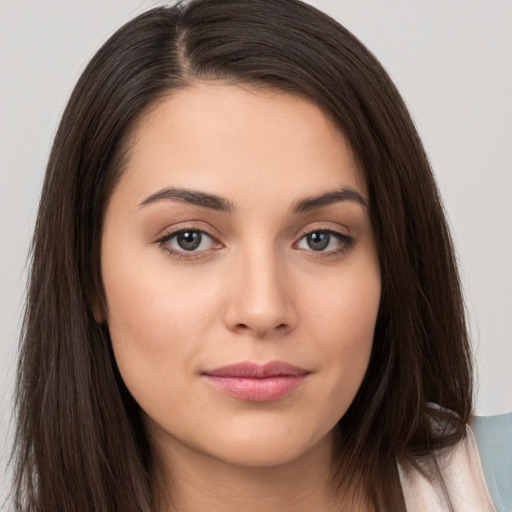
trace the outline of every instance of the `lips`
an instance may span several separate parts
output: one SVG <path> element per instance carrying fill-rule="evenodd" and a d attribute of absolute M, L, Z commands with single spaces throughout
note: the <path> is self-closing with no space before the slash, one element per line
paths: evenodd
<path fill-rule="evenodd" d="M 265 402 L 278 400 L 285 397 L 302 384 L 310 372 L 302 368 L 280 361 L 273 361 L 263 365 L 250 362 L 238 363 L 203 372 L 202 377 L 217 390 L 238 398 L 244 400 L 258 402 Z"/>

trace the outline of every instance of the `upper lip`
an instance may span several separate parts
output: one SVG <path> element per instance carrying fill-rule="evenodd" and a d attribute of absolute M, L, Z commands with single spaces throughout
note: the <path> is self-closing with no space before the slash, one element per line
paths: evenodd
<path fill-rule="evenodd" d="M 216 369 L 203 372 L 203 374 L 210 376 L 227 377 L 254 378 L 263 378 L 281 376 L 303 376 L 309 374 L 309 371 L 285 362 L 279 361 L 273 361 L 262 365 L 252 362 L 244 362 L 227 365 Z"/>

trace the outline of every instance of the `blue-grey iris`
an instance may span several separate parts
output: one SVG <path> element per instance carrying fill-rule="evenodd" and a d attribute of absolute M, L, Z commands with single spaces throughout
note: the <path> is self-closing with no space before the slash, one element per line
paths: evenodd
<path fill-rule="evenodd" d="M 187 251 L 191 251 L 197 249 L 201 243 L 202 237 L 201 233 L 197 231 L 184 231 L 176 235 L 176 241 L 180 248 Z"/>
<path fill-rule="evenodd" d="M 323 232 L 314 232 L 307 235 L 307 243 L 310 248 L 315 251 L 320 251 L 325 249 L 329 245 L 330 239 L 330 234 Z"/>

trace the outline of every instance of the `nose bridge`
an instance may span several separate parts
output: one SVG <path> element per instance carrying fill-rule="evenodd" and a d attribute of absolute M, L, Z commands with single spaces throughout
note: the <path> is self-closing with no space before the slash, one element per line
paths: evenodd
<path fill-rule="evenodd" d="M 276 251 L 273 243 L 261 240 L 256 243 L 252 243 L 237 252 L 236 259 L 233 266 L 230 283 L 232 292 L 226 316 L 226 320 L 230 329 L 248 331 L 255 335 L 262 336 L 272 331 L 286 331 L 293 327 L 295 320 L 294 311 L 288 283 L 286 283 L 286 261 Z"/>

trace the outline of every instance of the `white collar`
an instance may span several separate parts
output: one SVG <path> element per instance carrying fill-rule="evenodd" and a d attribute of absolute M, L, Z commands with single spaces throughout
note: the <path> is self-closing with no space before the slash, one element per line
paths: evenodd
<path fill-rule="evenodd" d="M 451 449 L 440 454 L 436 454 L 435 461 L 423 462 L 418 462 L 428 475 L 441 475 L 430 479 L 414 467 L 403 468 L 399 463 L 398 468 L 407 512 L 496 512 L 487 487 L 474 435 L 469 426 L 467 426 L 467 434 L 465 438 Z M 437 462 L 439 471 L 434 470 Z"/>

